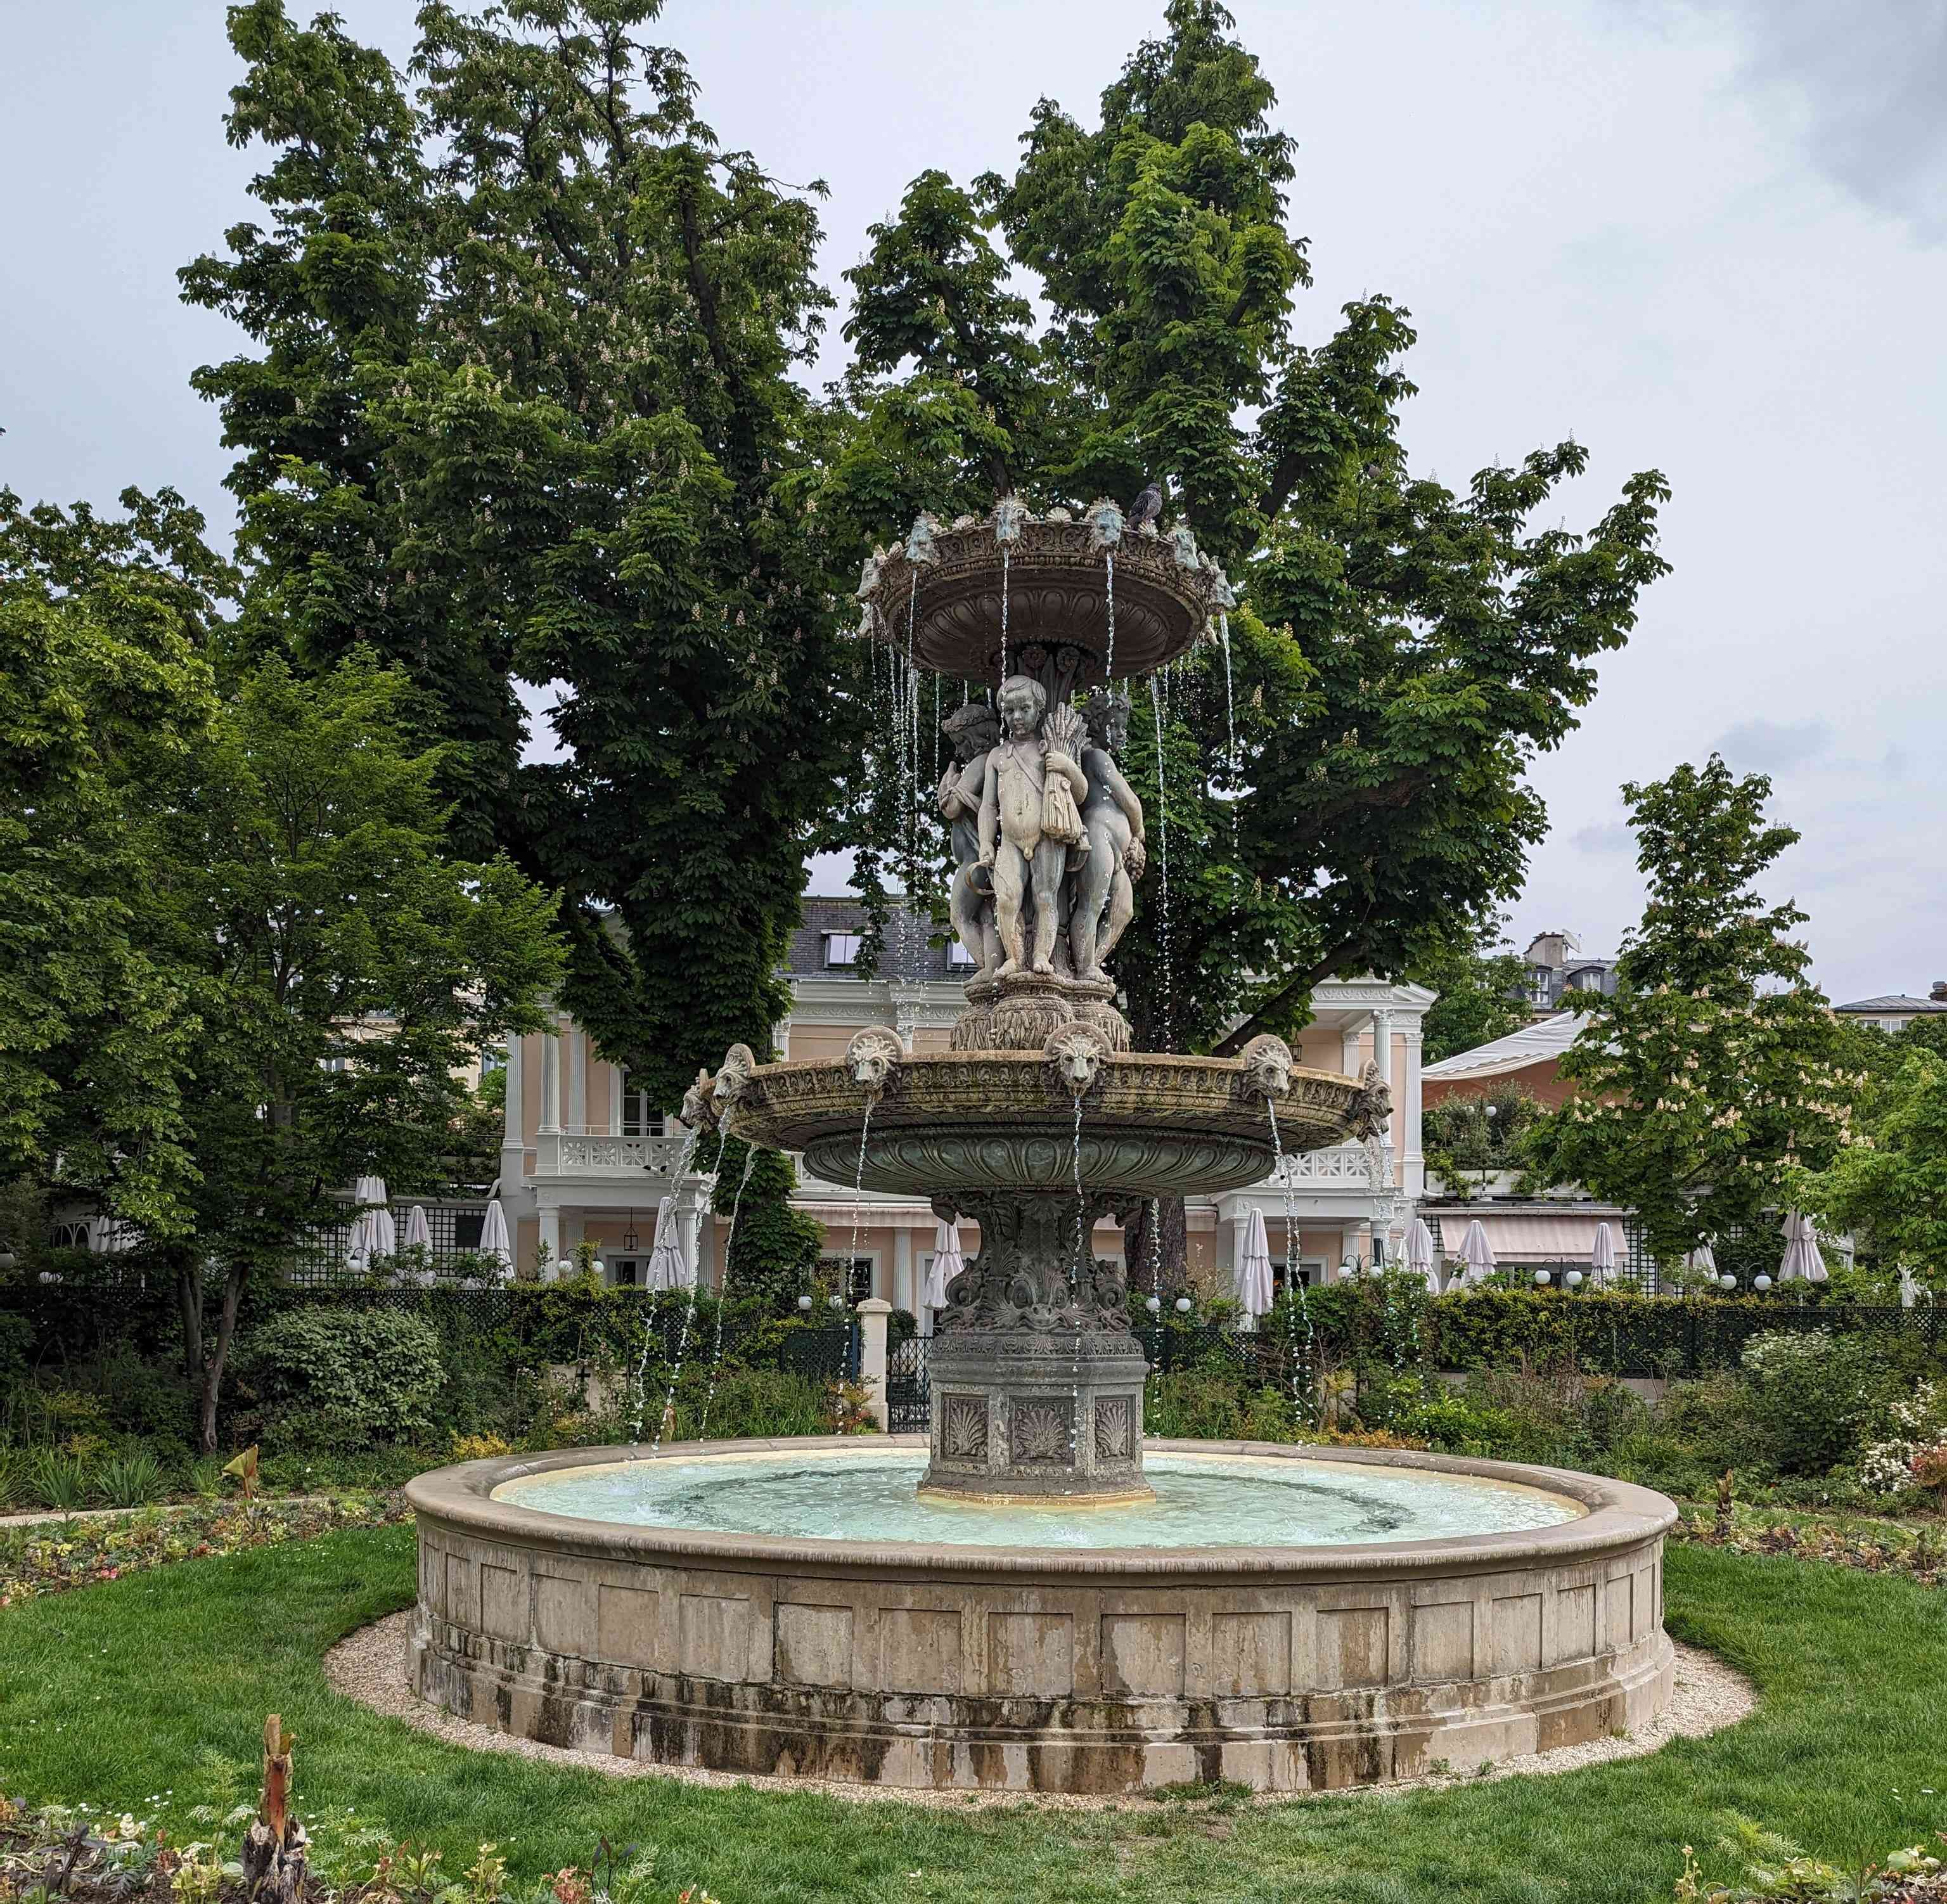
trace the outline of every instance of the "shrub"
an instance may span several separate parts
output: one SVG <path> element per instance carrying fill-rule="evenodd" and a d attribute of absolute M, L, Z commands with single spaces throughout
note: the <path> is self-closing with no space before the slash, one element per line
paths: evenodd
<path fill-rule="evenodd" d="M 156 1500 L 164 1491 L 162 1468 L 154 1456 L 145 1450 L 138 1450 L 104 1460 L 95 1473 L 95 1487 L 99 1497 L 109 1506 L 137 1507 Z"/>
<path fill-rule="evenodd" d="M 1770 1331 L 1754 1336 L 1744 1348 L 1741 1361 L 1750 1381 L 1754 1422 L 1772 1461 L 1784 1474 L 1822 1474 L 1857 1454 L 1866 1427 L 1888 1400 L 1885 1376 L 1865 1343 L 1856 1336 L 1835 1336 L 1822 1328 L 1802 1332 Z"/>
<path fill-rule="evenodd" d="M 253 1391 L 271 1421 L 280 1424 L 291 1439 L 326 1444 L 399 1440 L 429 1429 L 430 1406 L 445 1381 L 438 1334 L 431 1324 L 416 1315 L 392 1310 L 324 1311 L 303 1308 L 287 1312 L 255 1330 L 239 1355 L 239 1389 Z"/>
<path fill-rule="evenodd" d="M 79 1456 L 63 1450 L 42 1447 L 34 1451 L 27 1464 L 28 1491 L 40 1504 L 64 1511 L 81 1508 L 87 1503 L 90 1478 L 87 1463 Z"/>

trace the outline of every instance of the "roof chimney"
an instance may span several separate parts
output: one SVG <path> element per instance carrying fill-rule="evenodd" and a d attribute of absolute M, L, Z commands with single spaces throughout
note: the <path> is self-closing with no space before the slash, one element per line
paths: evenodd
<path fill-rule="evenodd" d="M 1929 996 L 1933 1002 L 1947 1003 L 1947 980 L 1937 980 L 1933 982 Z"/>

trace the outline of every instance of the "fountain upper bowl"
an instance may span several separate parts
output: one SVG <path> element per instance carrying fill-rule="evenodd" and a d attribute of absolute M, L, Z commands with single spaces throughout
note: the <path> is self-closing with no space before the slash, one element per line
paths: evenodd
<path fill-rule="evenodd" d="M 733 1110 L 732 1133 L 765 1145 L 802 1152 L 816 1175 L 892 1193 L 927 1196 L 953 1189 L 1060 1187 L 1075 1180 L 1078 1107 L 1051 1063 L 1035 1052 L 962 1051 L 904 1057 L 873 1094 L 859 1082 L 843 1058 L 787 1062 L 754 1067 Z M 1287 1155 L 1339 1143 L 1347 1137 L 1360 1088 L 1350 1077 L 1293 1067 L 1288 1093 L 1276 1099 L 1277 1141 L 1266 1100 L 1252 1088 L 1242 1060 L 1136 1053 L 1107 1055 L 1079 1103 L 1079 1173 L 1090 1193 L 1212 1194 L 1260 1181 L 1271 1172 L 1280 1144 Z"/>

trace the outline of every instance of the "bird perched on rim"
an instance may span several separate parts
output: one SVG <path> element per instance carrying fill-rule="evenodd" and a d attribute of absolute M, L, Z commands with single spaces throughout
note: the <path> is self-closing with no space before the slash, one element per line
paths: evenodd
<path fill-rule="evenodd" d="M 1137 532 L 1159 522 L 1162 511 L 1163 493 L 1159 484 L 1153 479 L 1131 504 L 1128 513 L 1127 525 L 1130 532 Z"/>

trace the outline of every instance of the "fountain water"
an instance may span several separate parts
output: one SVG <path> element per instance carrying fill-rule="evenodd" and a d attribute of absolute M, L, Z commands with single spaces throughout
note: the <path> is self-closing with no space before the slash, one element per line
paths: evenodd
<path fill-rule="evenodd" d="M 855 1239 L 867 1187 L 978 1221 L 980 1249 L 952 1284 L 929 1357 L 932 1413 L 927 1444 L 713 1443 L 502 1458 L 418 1478 L 421 1596 L 408 1664 L 423 1697 L 534 1738 L 744 1773 L 782 1770 L 902 1785 L 1103 1791 L 1222 1778 L 1286 1790 L 1354 1783 L 1590 1738 L 1648 1721 L 1669 1697 L 1671 1654 L 1659 1624 L 1661 1545 L 1675 1510 L 1658 1495 L 1591 1477 L 1387 1450 L 1162 1444 L 1152 1485 L 1144 1434 L 1144 1358 L 1122 1269 L 1090 1251 L 1097 1215 L 1167 1196 L 1220 1197 L 1280 1173 L 1293 1275 L 1299 1240 L 1290 1157 L 1373 1129 L 1386 1115 L 1383 1086 L 1300 1066 L 1280 1039 L 1262 1036 L 1231 1059 L 1136 1051 L 1101 965 L 1132 907 L 1144 813 L 1107 750 L 1079 740 L 1073 698 L 1107 683 L 1112 573 L 1116 678 L 1149 678 L 1157 742 L 1156 859 L 1167 882 L 1163 667 L 1187 652 L 1223 600 L 1187 530 L 1123 539 L 1112 506 L 1034 521 L 1010 498 L 988 525 L 917 523 L 902 546 L 866 564 L 861 597 L 908 602 L 898 747 L 915 784 L 919 670 L 986 680 L 1000 642 L 1001 734 L 983 758 L 978 839 L 961 829 L 962 875 L 992 875 L 994 931 L 1006 951 L 975 974 L 948 1052 L 910 1052 L 889 1029 L 867 1026 L 838 1059 L 760 1064 L 741 1045 L 685 1100 L 684 1122 L 801 1153 L 810 1175 L 854 1184 Z M 1076 904 L 1095 853 L 1116 862 L 1100 914 Z M 1287 1308 L 1308 1335 L 1293 1379 L 1309 1413 L 1311 1317 L 1301 1286 Z"/>

